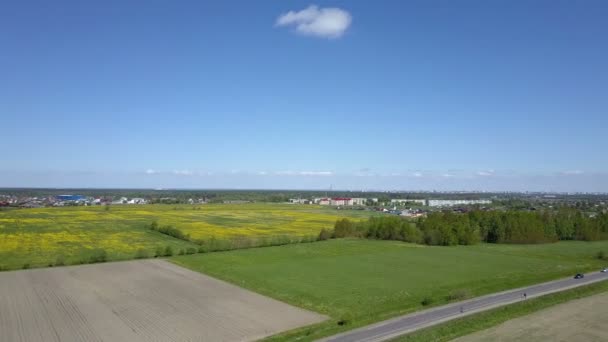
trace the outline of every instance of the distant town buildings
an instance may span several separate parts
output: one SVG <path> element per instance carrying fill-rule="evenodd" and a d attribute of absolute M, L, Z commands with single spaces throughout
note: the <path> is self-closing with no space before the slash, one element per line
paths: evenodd
<path fill-rule="evenodd" d="M 493 203 L 490 199 L 415 199 L 403 198 L 384 200 L 380 203 L 378 198 L 350 197 L 317 197 L 315 198 L 290 198 L 287 203 L 305 205 L 315 204 L 324 206 L 343 207 L 374 207 L 374 209 L 400 215 L 414 217 L 421 215 L 420 207 L 425 206 L 437 208 L 477 205 L 484 205 Z M 152 203 L 166 203 L 171 204 L 180 203 L 178 198 L 172 197 L 150 198 L 137 197 L 129 198 L 124 196 L 118 197 L 106 196 L 94 197 L 76 194 L 65 194 L 36 197 L 8 195 L 0 194 L 0 206 L 15 206 L 27 208 L 32 208 L 52 206 L 78 206 L 115 205 L 140 205 Z M 203 204 L 208 202 L 207 198 L 191 198 L 183 200 L 185 204 Z M 235 204 L 251 203 L 251 200 L 223 200 L 222 203 Z"/>
<path fill-rule="evenodd" d="M 487 199 L 469 200 L 455 200 L 433 199 L 394 199 L 390 200 L 390 206 L 405 205 L 414 205 L 434 207 L 445 207 L 463 205 L 473 205 L 490 204 L 493 202 Z M 361 198 L 339 197 L 318 197 L 311 200 L 299 198 L 290 199 L 288 203 L 299 204 L 314 204 L 332 206 L 363 206 L 378 202 L 378 198 Z"/>
<path fill-rule="evenodd" d="M 423 205 L 427 205 L 427 200 L 425 199 L 392 199 L 391 202 L 392 205 L 400 205 L 413 203 L 414 204 Z"/>
<path fill-rule="evenodd" d="M 80 195 L 58 195 L 54 197 L 59 201 L 84 201 L 88 198 L 86 196 Z"/>
<path fill-rule="evenodd" d="M 312 201 L 308 199 L 296 198 L 292 198 L 294 199 L 289 199 L 289 203 L 296 204 L 311 204 L 312 202 Z"/>
<path fill-rule="evenodd" d="M 339 197 L 335 197 L 331 198 L 327 197 L 328 198 L 314 198 L 312 203 L 321 205 L 340 206 L 352 206 L 356 205 L 359 206 L 363 206 L 367 204 L 368 198 L 361 198 Z"/>
<path fill-rule="evenodd" d="M 443 207 L 463 205 L 474 205 L 491 204 L 492 202 L 493 201 L 487 199 L 471 200 L 449 200 L 433 199 L 429 199 L 428 202 L 428 206 L 433 207 Z"/>

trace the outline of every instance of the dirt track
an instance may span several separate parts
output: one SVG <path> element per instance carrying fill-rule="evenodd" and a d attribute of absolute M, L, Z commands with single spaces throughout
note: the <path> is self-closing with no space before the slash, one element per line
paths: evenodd
<path fill-rule="evenodd" d="M 606 324 L 608 320 L 608 294 L 600 294 L 554 306 L 526 316 L 508 321 L 498 326 L 454 340 L 452 342 L 478 342 L 485 341 L 492 342 L 499 341 L 503 342 L 530 341 L 579 341 L 584 342 L 608 340 L 608 328 Z"/>
<path fill-rule="evenodd" d="M 204 275 L 177 266 L 163 260 L 144 260 L 46 269 L 5 272 L 0 273 L 0 341 L 6 342 L 21 341 L 192 341 L 251 341 L 286 330 L 322 321 L 325 317 L 254 293 Z"/>

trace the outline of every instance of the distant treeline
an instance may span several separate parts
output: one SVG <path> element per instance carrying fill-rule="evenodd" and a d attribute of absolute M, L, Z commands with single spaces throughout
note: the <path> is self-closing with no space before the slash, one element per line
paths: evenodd
<path fill-rule="evenodd" d="M 462 214 L 450 212 L 437 212 L 429 214 L 427 218 L 422 218 L 414 222 L 396 216 L 372 217 L 366 221 L 354 222 L 348 219 L 341 219 L 336 222 L 333 231 L 323 230 L 319 236 L 320 241 L 330 238 L 355 237 L 388 240 L 395 240 L 432 245 L 471 245 L 482 241 L 489 243 L 519 243 L 524 244 L 554 242 L 560 240 L 581 240 L 588 241 L 608 239 L 608 215 L 604 213 L 591 217 L 576 209 L 563 207 L 556 211 L 533 212 L 523 211 L 485 211 L 477 210 Z"/>

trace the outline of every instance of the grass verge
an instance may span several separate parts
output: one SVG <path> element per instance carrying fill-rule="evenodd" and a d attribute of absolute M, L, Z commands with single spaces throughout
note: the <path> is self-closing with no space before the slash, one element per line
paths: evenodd
<path fill-rule="evenodd" d="M 433 341 L 438 342 L 445 341 L 449 341 L 459 337 L 490 328 L 512 319 L 524 316 L 543 309 L 573 300 L 590 296 L 608 291 L 608 281 L 601 282 L 543 296 L 528 300 L 524 302 L 520 302 L 469 316 L 417 331 L 391 340 L 391 342 L 424 342 Z"/>

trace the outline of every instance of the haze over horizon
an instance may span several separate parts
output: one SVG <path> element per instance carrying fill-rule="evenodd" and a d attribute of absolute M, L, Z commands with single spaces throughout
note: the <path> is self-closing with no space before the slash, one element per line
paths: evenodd
<path fill-rule="evenodd" d="M 608 192 L 608 138 L 608 86 L 608 1 L 569 2 L 401 1 L 360 2 L 334 1 L 217 2 L 111 1 L 88 3 L 65 1 L 23 1 L 0 4 L 0 155 L 0 187 L 210 188 L 337 189 Z"/>

